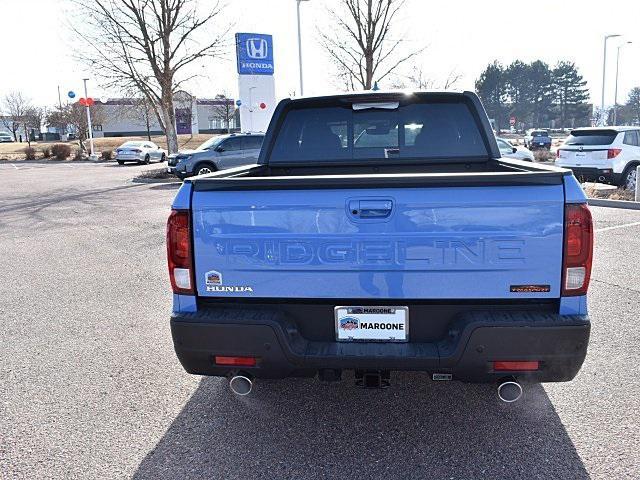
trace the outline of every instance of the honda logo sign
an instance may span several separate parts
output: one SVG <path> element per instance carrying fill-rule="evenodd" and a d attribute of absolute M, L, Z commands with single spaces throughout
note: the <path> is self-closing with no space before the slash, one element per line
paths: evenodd
<path fill-rule="evenodd" d="M 266 40 L 262 38 L 251 38 L 246 41 L 247 54 L 250 58 L 257 59 L 266 59 L 268 52 L 268 46 Z"/>
<path fill-rule="evenodd" d="M 239 75 L 273 75 L 274 71 L 273 50 L 272 36 L 267 34 L 245 33 L 236 33 L 236 40 L 237 64 Z"/>

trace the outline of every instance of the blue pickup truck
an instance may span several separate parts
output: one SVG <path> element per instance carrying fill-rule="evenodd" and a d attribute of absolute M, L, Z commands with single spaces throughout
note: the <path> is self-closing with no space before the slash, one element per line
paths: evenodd
<path fill-rule="evenodd" d="M 353 371 L 356 384 L 367 387 L 388 386 L 392 371 L 421 371 L 438 381 L 497 382 L 500 399 L 509 402 L 519 399 L 523 382 L 569 381 L 576 375 L 585 358 L 590 331 L 586 297 L 592 262 L 593 228 L 584 193 L 569 170 L 501 157 L 485 111 L 474 93 L 367 93 L 284 100 L 276 108 L 257 163 L 187 179 L 176 195 L 167 227 L 168 265 L 174 296 L 170 323 L 175 350 L 187 373 L 228 377 L 233 392 L 248 395 L 256 379 L 314 375 L 325 381 L 340 381 L 343 371 Z"/>

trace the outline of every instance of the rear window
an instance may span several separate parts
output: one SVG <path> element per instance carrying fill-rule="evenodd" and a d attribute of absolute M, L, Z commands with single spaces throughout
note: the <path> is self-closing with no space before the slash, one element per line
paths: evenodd
<path fill-rule="evenodd" d="M 547 137 L 549 136 L 548 131 L 544 131 L 540 130 L 541 131 L 534 131 L 531 133 L 532 137 Z"/>
<path fill-rule="evenodd" d="M 350 160 L 381 162 L 390 159 L 415 160 L 488 159 L 488 153 L 477 124 L 469 108 L 464 102 L 411 103 L 393 107 L 393 101 L 384 108 L 368 108 L 366 102 L 358 105 L 361 109 L 355 109 L 351 105 L 339 106 L 295 108 L 287 113 L 276 139 L 269 163 L 334 162 L 346 162 Z"/>
<path fill-rule="evenodd" d="M 608 145 L 612 144 L 618 134 L 615 130 L 599 129 L 597 130 L 574 130 L 566 140 L 565 145 L 585 146 Z"/>

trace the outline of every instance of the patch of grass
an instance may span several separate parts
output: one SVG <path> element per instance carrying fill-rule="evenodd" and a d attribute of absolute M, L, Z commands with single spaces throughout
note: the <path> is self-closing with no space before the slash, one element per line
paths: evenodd
<path fill-rule="evenodd" d="M 536 150 L 533 152 L 534 154 L 535 161 L 540 163 L 553 162 L 554 162 L 556 158 L 555 154 L 547 150 L 541 149 L 543 150 Z"/>
<path fill-rule="evenodd" d="M 146 170 L 142 172 L 133 179 L 133 181 L 140 180 L 157 180 L 176 181 L 176 182 L 180 181 L 175 175 L 171 174 L 164 169 L 153 169 L 151 170 Z"/>
<path fill-rule="evenodd" d="M 584 188 L 585 193 L 589 198 L 602 199 L 616 200 L 633 201 L 635 200 L 635 195 L 633 191 L 620 188 L 607 190 L 600 190 L 596 189 L 593 185 L 589 185 Z"/>

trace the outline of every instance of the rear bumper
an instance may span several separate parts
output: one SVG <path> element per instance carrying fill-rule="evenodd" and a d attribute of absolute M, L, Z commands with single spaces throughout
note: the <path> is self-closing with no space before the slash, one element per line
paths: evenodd
<path fill-rule="evenodd" d="M 203 375 L 225 376 L 238 371 L 237 367 L 219 366 L 214 363 L 214 356 L 252 356 L 258 358 L 257 366 L 241 370 L 259 378 L 283 378 L 291 376 L 314 376 L 320 369 L 409 370 L 451 374 L 453 379 L 472 382 L 492 382 L 509 375 L 531 381 L 569 381 L 578 373 L 586 355 L 590 332 L 590 322 L 587 316 L 529 312 L 470 312 L 458 316 L 442 339 L 433 342 L 383 343 L 339 343 L 331 341 L 309 341 L 303 337 L 293 321 L 276 310 L 238 308 L 208 308 L 195 313 L 174 313 L 170 319 L 175 351 L 186 372 Z M 533 372 L 494 372 L 491 363 L 497 360 L 539 360 L 540 370 Z"/>
<path fill-rule="evenodd" d="M 605 183 L 618 184 L 620 179 L 620 174 L 614 173 L 611 167 L 600 169 L 602 168 L 588 167 L 583 167 L 563 166 L 563 168 L 569 168 L 577 179 L 582 182 L 588 181 Z"/>

